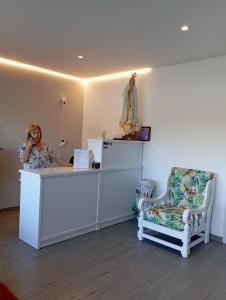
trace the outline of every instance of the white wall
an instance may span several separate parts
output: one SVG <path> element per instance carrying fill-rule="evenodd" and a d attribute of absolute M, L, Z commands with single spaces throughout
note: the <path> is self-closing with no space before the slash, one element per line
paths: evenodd
<path fill-rule="evenodd" d="M 83 100 L 83 86 L 78 83 L 64 80 L 40 74 L 8 68 L 1 65 L 0 70 L 0 146 L 6 149 L 0 152 L 0 209 L 19 205 L 19 186 L 18 179 L 19 177 L 18 170 L 21 166 L 17 159 L 17 149 L 20 143 L 24 142 L 25 130 L 29 123 L 33 122 L 40 124 L 43 130 L 43 138 L 55 152 L 58 152 L 58 146 L 60 142 L 60 133 L 62 114 L 62 106 L 60 103 L 60 97 L 64 92 L 68 97 L 69 101 L 64 107 L 64 125 L 63 127 L 67 143 L 62 150 L 62 156 L 66 161 L 73 153 L 73 148 L 81 148 L 82 138 L 82 122 Z"/>
<path fill-rule="evenodd" d="M 159 184 L 159 192 L 163 191 L 171 166 L 179 166 L 207 170 L 215 172 L 217 176 L 217 183 L 216 196 L 213 214 L 211 233 L 218 236 L 223 237 L 226 190 L 226 164 L 225 160 L 226 146 L 225 130 L 226 126 L 226 79 L 225 74 L 226 56 L 154 69 L 149 76 L 140 77 L 137 81 L 142 108 L 141 110 L 143 125 L 152 126 L 151 143 L 145 143 L 144 154 L 144 169 L 143 176 L 157 180 Z M 98 83 L 87 86 L 84 99 L 83 130 L 83 144 L 87 137 L 97 137 L 105 127 L 110 138 L 118 129 L 118 120 L 120 116 L 122 107 L 122 91 L 128 80 L 122 79 Z"/>

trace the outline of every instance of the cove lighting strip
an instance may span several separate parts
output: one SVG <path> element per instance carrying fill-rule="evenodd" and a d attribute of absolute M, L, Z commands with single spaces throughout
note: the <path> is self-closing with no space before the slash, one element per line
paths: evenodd
<path fill-rule="evenodd" d="M 28 64 L 23 63 L 8 59 L 1 57 L 0 58 L 0 64 L 8 65 L 9 66 L 19 68 L 26 70 L 42 73 L 49 75 L 66 79 L 80 82 L 86 84 L 90 82 L 108 80 L 116 79 L 129 76 L 133 73 L 142 74 L 146 73 L 151 72 L 151 68 L 146 68 L 134 70 L 126 71 L 123 72 L 100 76 L 87 78 L 82 78 L 70 75 L 39 67 Z"/>
<path fill-rule="evenodd" d="M 85 83 L 87 83 L 97 81 L 109 80 L 116 79 L 123 77 L 126 77 L 131 76 L 132 73 L 141 74 L 142 74 L 146 73 L 151 72 L 152 69 L 150 68 L 142 68 L 144 69 L 140 69 L 134 70 L 126 71 L 118 73 L 108 74 L 110 75 L 105 75 L 94 77 L 89 78 L 85 79 L 85 78 L 83 79 Z"/>
<path fill-rule="evenodd" d="M 15 61 L 0 57 L 0 63 L 3 64 L 14 67 L 32 71 L 46 74 L 71 80 L 83 82 L 83 81 L 81 78 L 73 76 L 58 72 L 35 66 L 19 62 Z"/>

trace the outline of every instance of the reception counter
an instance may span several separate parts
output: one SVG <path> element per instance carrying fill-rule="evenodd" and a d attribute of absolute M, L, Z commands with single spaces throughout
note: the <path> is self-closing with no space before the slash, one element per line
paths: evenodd
<path fill-rule="evenodd" d="M 141 171 L 140 156 L 136 160 L 131 160 L 131 163 L 123 166 L 107 167 L 103 167 L 100 169 L 77 169 L 70 167 L 49 168 L 32 170 L 20 170 L 21 176 L 20 207 L 19 234 L 19 238 L 36 249 L 86 233 L 133 218 L 131 207 L 135 201 L 135 197 L 136 187 L 141 178 Z"/>
<path fill-rule="evenodd" d="M 81 170 L 77 170 L 73 168 L 62 168 L 56 168 L 42 169 L 29 171 L 21 170 L 21 186 L 20 207 L 19 238 L 33 247 L 37 249 L 67 239 L 127 220 L 133 217 L 131 207 L 135 200 L 135 194 L 136 186 L 140 179 L 141 175 L 141 170 L 136 168 L 95 170 L 91 169 Z"/>

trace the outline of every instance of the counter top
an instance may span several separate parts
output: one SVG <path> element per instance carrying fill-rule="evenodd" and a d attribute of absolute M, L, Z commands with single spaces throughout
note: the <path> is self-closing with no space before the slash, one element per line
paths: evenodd
<path fill-rule="evenodd" d="M 18 171 L 22 174 L 28 174 L 41 177 L 53 177 L 60 176 L 77 175 L 85 173 L 94 173 L 114 171 L 125 170 L 130 170 L 139 169 L 139 167 L 135 166 L 124 166 L 122 167 L 114 167 L 95 169 L 90 168 L 86 169 L 77 169 L 73 167 L 54 167 L 50 168 L 30 169 L 22 169 Z"/>
<path fill-rule="evenodd" d="M 88 169 L 78 169 L 71 167 L 52 167 L 50 168 L 31 169 L 22 169 L 18 171 L 21 173 L 26 173 L 43 177 L 53 176 L 60 175 L 78 174 L 96 172 L 100 170 L 98 170 L 90 168 Z"/>

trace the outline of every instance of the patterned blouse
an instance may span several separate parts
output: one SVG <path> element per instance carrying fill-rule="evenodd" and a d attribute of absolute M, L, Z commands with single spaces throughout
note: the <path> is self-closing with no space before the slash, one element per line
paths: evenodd
<path fill-rule="evenodd" d="M 40 147 L 40 149 L 39 150 L 32 146 L 31 149 L 29 158 L 27 162 L 23 164 L 23 168 L 26 169 L 31 169 L 44 168 L 49 167 L 50 163 L 52 163 L 52 157 L 50 157 L 49 149 L 48 148 L 47 144 L 43 143 Z M 26 147 L 26 144 L 24 143 L 20 145 L 20 146 L 18 149 L 18 159 L 21 160 Z"/>

